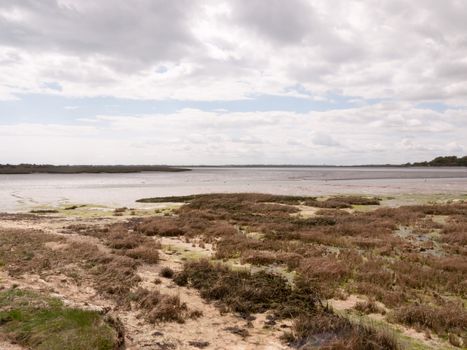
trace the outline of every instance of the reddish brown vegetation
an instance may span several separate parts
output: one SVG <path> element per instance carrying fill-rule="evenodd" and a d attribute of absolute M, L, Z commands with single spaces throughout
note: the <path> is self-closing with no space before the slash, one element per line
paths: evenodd
<path fill-rule="evenodd" d="M 395 350 L 400 348 L 394 336 L 382 330 L 378 330 L 370 327 L 351 323 L 346 319 L 325 311 L 319 314 L 311 315 L 304 315 L 297 318 L 294 322 L 291 333 L 286 334 L 285 338 L 291 346 L 302 349 L 317 349 L 315 348 L 330 350 Z"/>
<path fill-rule="evenodd" d="M 413 326 L 423 329 L 431 329 L 438 333 L 443 333 L 452 332 L 467 335 L 467 312 L 462 305 L 452 303 L 448 303 L 440 307 L 435 307 L 428 305 L 414 305 L 398 309 L 395 311 L 393 316 L 395 320 L 406 325 Z"/>
<path fill-rule="evenodd" d="M 135 301 L 136 305 L 151 322 L 162 321 L 173 321 L 182 322 L 184 317 L 190 317 L 198 315 L 189 311 L 185 305 L 181 303 L 178 297 L 164 295 L 159 292 L 138 288 L 136 293 L 131 292 L 139 285 L 140 278 L 137 274 L 137 269 L 142 261 L 153 263 L 158 261 L 158 245 L 151 239 L 147 241 L 138 239 L 138 235 L 134 235 L 133 244 L 121 226 L 117 225 L 114 230 L 107 228 L 103 230 L 95 230 L 89 229 L 89 233 L 100 237 L 110 246 L 115 247 L 115 254 L 102 252 L 97 246 L 89 243 L 67 242 L 66 239 L 39 231 L 11 230 L 0 230 L 0 262 L 11 276 L 20 276 L 25 274 L 56 275 L 66 275 L 78 284 L 90 283 L 98 293 L 113 300 L 120 307 L 127 308 L 131 307 L 131 301 Z M 48 248 L 48 244 L 59 245 L 57 249 Z"/>
<path fill-rule="evenodd" d="M 442 313 L 448 299 L 460 300 L 466 296 L 467 284 L 465 277 L 467 270 L 465 240 L 467 229 L 467 207 L 465 203 L 378 209 L 371 211 L 349 213 L 335 208 L 347 208 L 353 205 L 375 205 L 380 202 L 373 198 L 345 197 L 330 198 L 324 201 L 305 197 L 288 197 L 254 194 L 225 194 L 216 195 L 194 196 L 171 216 L 157 216 L 112 226 L 102 230 L 90 230 L 86 234 L 95 236 L 121 256 L 122 261 L 110 261 L 110 270 L 114 271 L 113 263 L 118 265 L 124 276 L 136 276 L 134 267 L 142 261 L 152 263 L 157 262 L 159 245 L 152 236 L 183 236 L 188 240 L 194 238 L 214 244 L 216 259 L 236 259 L 241 262 L 262 266 L 282 265 L 297 272 L 293 287 L 279 276 L 233 272 L 219 266 L 214 268 L 204 263 L 196 265 L 190 264 L 175 279 L 179 284 L 192 286 L 200 290 L 203 297 L 220 302 L 231 310 L 243 313 L 273 310 L 278 314 L 301 315 L 297 310 L 303 309 L 303 290 L 312 291 L 313 302 L 308 301 L 308 310 L 315 310 L 317 298 L 341 296 L 342 291 L 367 295 L 370 301 L 356 307 L 363 312 L 378 312 L 376 300 L 395 310 L 393 320 L 442 333 L 466 331 L 458 325 L 463 321 L 463 308 L 456 309 L 458 319 L 446 313 L 441 326 L 425 320 L 433 309 Z M 110 281 L 121 278 L 103 270 L 99 272 L 103 291 L 123 300 L 129 291 L 126 286 L 112 290 Z M 329 348 L 345 348 L 345 344 L 361 344 L 353 331 L 348 330 L 326 343 Z M 135 300 L 137 305 L 156 305 L 157 296 L 146 290 Z M 298 204 L 322 208 L 313 216 L 307 218 L 300 216 Z M 149 307 L 144 315 L 154 321 L 166 317 L 164 311 L 160 314 Z M 173 300 L 168 304 L 183 314 L 182 307 Z M 437 215 L 446 216 L 446 225 L 434 220 Z M 284 303 L 290 307 L 286 312 L 277 306 Z M 284 298 L 294 292 L 294 301 Z M 293 339 L 302 339 L 298 330 Z M 38 264 L 33 256 L 31 265 Z"/>
<path fill-rule="evenodd" d="M 175 321 L 179 323 L 183 323 L 188 314 L 188 309 L 185 303 L 181 302 L 179 297 L 174 295 L 166 295 L 162 294 L 158 291 L 150 291 L 140 288 L 133 293 L 133 301 L 138 304 L 139 307 L 144 310 L 144 314 L 148 321 L 152 323 L 163 321 Z"/>
<path fill-rule="evenodd" d="M 384 314 L 386 313 L 385 309 L 380 306 L 372 299 L 367 301 L 362 302 L 358 302 L 355 306 L 355 309 L 361 312 L 366 314 L 377 313 Z"/>
<path fill-rule="evenodd" d="M 282 264 L 298 272 L 296 283 L 309 286 L 326 297 L 340 295 L 341 289 L 366 295 L 392 308 L 430 301 L 439 306 L 449 296 L 465 299 L 467 282 L 465 282 L 467 249 L 462 247 L 465 243 L 467 228 L 467 203 L 408 206 L 396 208 L 380 208 L 370 211 L 349 213 L 335 208 L 347 208 L 353 205 L 378 205 L 379 199 L 362 197 L 336 197 L 323 200 L 304 197 L 286 197 L 256 194 L 215 194 L 190 197 L 172 218 L 149 218 L 139 231 L 148 234 L 146 226 L 157 227 L 151 232 L 166 232 L 165 227 L 178 227 L 178 233 L 190 237 L 200 237 L 207 242 L 215 243 L 217 259 L 239 259 L 243 262 L 258 265 Z M 298 214 L 297 204 L 321 208 L 314 217 L 304 218 Z M 445 225 L 433 220 L 438 214 L 448 218 Z M 439 241 L 435 240 L 436 235 L 430 236 L 432 232 L 441 232 Z"/>

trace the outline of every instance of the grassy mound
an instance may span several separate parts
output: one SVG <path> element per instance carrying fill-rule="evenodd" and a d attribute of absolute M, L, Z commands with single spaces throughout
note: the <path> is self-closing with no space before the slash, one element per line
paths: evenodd
<path fill-rule="evenodd" d="M 59 299 L 47 297 L 33 292 L 17 289 L 11 289 L 0 292 L 0 332 L 13 341 L 31 349 L 44 350 L 57 350 L 61 349 L 76 350 L 108 350 L 119 349 L 123 341 L 122 335 L 111 322 L 95 311 L 89 311 L 66 307 Z"/>

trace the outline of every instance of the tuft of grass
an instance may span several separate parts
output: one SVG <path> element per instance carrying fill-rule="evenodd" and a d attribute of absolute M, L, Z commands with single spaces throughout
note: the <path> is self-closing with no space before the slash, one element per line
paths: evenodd
<path fill-rule="evenodd" d="M 180 236 L 184 234 L 185 232 L 180 226 L 175 218 L 167 217 L 160 217 L 156 218 L 146 218 L 140 223 L 136 226 L 136 230 L 148 236 L 153 236 L 157 235 L 165 237 L 171 237 Z"/>
<path fill-rule="evenodd" d="M 467 312 L 463 306 L 453 303 L 449 303 L 443 306 L 435 307 L 428 305 L 413 305 L 399 308 L 391 315 L 392 320 L 421 329 L 427 329 L 432 330 L 439 334 L 457 333 L 467 335 Z"/>
<path fill-rule="evenodd" d="M 276 314 L 286 317 L 292 317 L 302 312 L 315 310 L 318 300 L 317 296 L 311 289 L 303 288 L 292 288 L 284 277 L 262 271 L 256 273 L 252 273 L 246 270 L 233 270 L 221 264 L 212 264 L 206 260 L 186 263 L 184 269 L 174 277 L 174 281 L 180 286 L 191 286 L 199 290 L 202 297 L 206 299 L 218 301 L 234 312 L 245 314 L 264 312 L 272 309 Z"/>
<path fill-rule="evenodd" d="M 337 287 L 349 277 L 351 272 L 351 266 L 342 261 L 340 261 L 333 256 L 327 256 L 325 257 L 314 257 L 302 259 L 298 270 L 300 279 L 303 283 L 316 286 L 324 297 L 331 297 Z"/>
<path fill-rule="evenodd" d="M 367 301 L 362 302 L 358 302 L 355 306 L 355 309 L 365 314 L 378 313 L 383 315 L 387 312 L 384 309 L 373 300 L 372 299 Z"/>
<path fill-rule="evenodd" d="M 117 322 L 109 322 L 98 312 L 65 307 L 59 299 L 47 297 L 30 291 L 15 289 L 0 291 L 0 332 L 13 341 L 34 350 L 110 350 L 119 349 L 123 342 L 123 337 L 120 329 L 116 329 Z"/>
<path fill-rule="evenodd" d="M 29 211 L 31 212 L 29 213 L 33 214 L 52 214 L 57 213 L 60 211 L 53 209 L 37 209 Z"/>
<path fill-rule="evenodd" d="M 336 315 L 328 310 L 318 314 L 308 315 L 303 315 L 295 319 L 292 328 L 292 332 L 285 334 L 283 338 L 292 347 L 303 349 L 314 349 L 316 348 L 330 350 L 399 350 L 400 346 L 394 336 L 386 331 L 372 327 L 368 325 L 354 324 L 347 319 Z"/>
<path fill-rule="evenodd" d="M 133 299 L 139 306 L 148 321 L 152 323 L 174 321 L 180 323 L 184 323 L 186 317 L 188 317 L 189 312 L 186 304 L 181 302 L 179 297 L 175 295 L 169 295 L 161 294 L 158 290 L 150 291 L 139 287 L 133 294 Z"/>
<path fill-rule="evenodd" d="M 164 277 L 165 278 L 171 278 L 173 277 L 175 273 L 174 272 L 171 268 L 167 267 L 163 267 L 160 272 L 160 276 Z"/>
<path fill-rule="evenodd" d="M 159 254 L 158 250 L 160 247 L 160 245 L 152 244 L 143 245 L 145 244 L 139 246 L 125 251 L 125 255 L 134 259 L 139 259 L 147 263 L 151 264 L 155 264 L 159 262 Z"/>

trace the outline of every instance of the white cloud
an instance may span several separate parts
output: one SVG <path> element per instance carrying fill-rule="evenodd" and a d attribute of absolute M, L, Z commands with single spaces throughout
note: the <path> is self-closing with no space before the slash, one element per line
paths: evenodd
<path fill-rule="evenodd" d="M 418 101 L 434 100 L 465 105 L 467 61 L 467 3 L 457 0 L 437 1 L 433 0 L 393 1 L 298 0 L 288 1 L 198 0 L 194 1 L 138 0 L 130 2 L 123 0 L 75 0 L 25 1 L 0 1 L 0 98 L 6 98 L 17 92 L 43 92 L 74 96 L 112 96 L 151 99 L 180 99 L 207 100 L 244 98 L 252 94 L 285 94 L 288 87 L 301 83 L 315 98 L 332 91 L 362 98 L 392 98 L 397 100 Z M 48 91 L 43 85 L 44 81 L 61 85 L 63 91 Z"/>
<path fill-rule="evenodd" d="M 46 138 L 47 137 L 76 137 L 83 138 L 87 136 L 91 136 L 96 135 L 97 130 L 95 127 L 86 125 L 74 125 L 52 124 L 28 123 L 17 123 L 19 124 L 7 125 L 0 125 L 0 137 L 7 137 L 11 136 L 20 137 L 38 136 Z"/>
<path fill-rule="evenodd" d="M 18 161 L 120 163 L 319 163 L 405 162 L 450 153 L 461 154 L 467 150 L 467 2 L 457 0 L 393 0 L 389 1 L 369 0 L 354 1 L 338 0 L 99 0 L 28 0 L 16 1 L 0 0 L 0 105 L 29 93 L 71 97 L 62 109 L 64 115 L 76 117 L 75 124 L 45 121 L 45 117 L 22 119 L 16 123 L 0 109 L 0 117 L 9 118 L 9 124 L 0 122 L 0 144 L 3 161 Z M 96 96 L 135 99 L 217 101 L 219 108 L 213 112 L 186 108 L 170 114 L 131 115 L 131 106 L 113 106 L 116 115 L 93 116 L 93 108 L 73 98 Z M 219 101 L 245 99 L 266 94 L 300 97 L 327 106 L 342 107 L 342 95 L 350 96 L 355 107 L 308 113 L 279 112 L 256 112 L 254 104 L 248 104 L 250 110 L 242 113 L 229 112 Z M 443 112 L 417 107 L 421 102 L 437 102 L 448 109 Z M 287 110 L 302 110 L 292 104 Z"/>
<path fill-rule="evenodd" d="M 281 112 L 207 112 L 188 108 L 171 114 L 132 116 L 118 116 L 104 115 L 89 119 L 83 119 L 79 125 L 52 125 L 30 124 L 0 125 L 0 148 L 9 150 L 7 158 L 27 161 L 28 157 L 35 156 L 38 162 L 68 163 L 72 160 L 90 163 L 109 163 L 222 164 L 268 163 L 285 164 L 353 164 L 365 162 L 378 163 L 399 163 L 427 159 L 442 154 L 464 154 L 467 150 L 467 125 L 458 122 L 467 117 L 467 111 L 430 112 L 429 118 L 422 129 L 412 121 L 425 111 L 393 104 L 357 108 L 353 109 L 305 113 Z M 441 123 L 445 128 L 437 128 Z M 22 147 L 12 147 L 13 143 Z M 382 121 L 375 125 L 374 120 Z"/>

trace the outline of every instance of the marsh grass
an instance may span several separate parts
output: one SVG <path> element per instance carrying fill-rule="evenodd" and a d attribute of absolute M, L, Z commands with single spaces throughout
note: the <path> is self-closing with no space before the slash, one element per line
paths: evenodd
<path fill-rule="evenodd" d="M 104 317 L 97 312 L 65 307 L 59 299 L 47 297 L 37 293 L 18 289 L 0 291 L 0 332 L 13 341 L 34 350 L 59 350 L 63 349 L 76 350 L 110 350 L 119 349 L 123 338 L 119 335 L 119 331 L 106 321 Z"/>
<path fill-rule="evenodd" d="M 143 313 L 148 321 L 152 323 L 174 321 L 180 323 L 184 323 L 189 311 L 185 303 L 181 302 L 179 297 L 175 295 L 165 295 L 156 290 L 154 291 L 150 291 L 139 287 L 135 292 L 132 293 L 132 300 L 138 304 L 139 308 L 143 310 Z"/>
<path fill-rule="evenodd" d="M 336 315 L 328 310 L 326 310 L 319 314 L 309 315 L 303 315 L 295 319 L 292 327 L 292 331 L 285 334 L 283 338 L 291 347 L 302 349 L 351 350 L 399 350 L 401 347 L 394 335 L 383 329 L 379 329 L 370 325 L 356 324 L 351 322 L 347 319 Z"/>
<path fill-rule="evenodd" d="M 306 310 L 310 311 L 315 309 L 318 302 L 317 296 L 311 289 L 301 288 L 292 288 L 284 277 L 262 271 L 256 273 L 252 273 L 246 270 L 233 270 L 221 264 L 213 264 L 206 260 L 202 260 L 185 264 L 184 269 L 174 277 L 174 281 L 181 286 L 190 286 L 199 290 L 203 298 L 219 302 L 235 312 L 245 315 L 272 310 L 278 315 L 291 317 Z"/>
<path fill-rule="evenodd" d="M 31 214 L 52 214 L 59 213 L 59 211 L 55 209 L 35 209 L 30 211 Z"/>
<path fill-rule="evenodd" d="M 135 244 L 121 244 L 128 241 L 128 230 L 124 231 L 121 226 L 115 226 L 116 231 L 112 233 L 112 226 L 103 230 L 90 230 L 89 234 L 94 234 L 100 237 L 107 243 L 115 247 L 115 253 L 107 253 L 100 250 L 97 246 L 90 243 L 72 242 L 65 245 L 62 249 L 54 250 L 47 248 L 47 243 L 64 243 L 67 239 L 38 231 L 12 230 L 0 230 L 0 257 L 7 271 L 14 276 L 19 276 L 32 273 L 44 276 L 62 273 L 71 277 L 71 272 L 62 266 L 70 264 L 78 266 L 78 273 L 73 272 L 73 278 L 78 284 L 85 283 L 90 283 L 99 294 L 114 301 L 119 308 L 130 309 L 134 305 L 153 322 L 157 321 L 174 321 L 181 322 L 186 315 L 191 315 L 190 311 L 178 300 L 156 291 L 150 291 L 139 288 L 136 304 L 133 293 L 141 280 L 136 271 L 142 262 L 154 263 L 158 261 L 158 251 L 156 246 L 150 246 L 155 240 L 135 233 Z M 157 307 L 147 302 L 142 302 L 144 296 L 148 298 L 151 294 L 154 300 L 160 301 Z M 132 255 L 137 254 L 131 258 L 121 253 Z M 142 237 L 143 241 L 138 240 L 138 236 Z M 149 243 L 149 247 L 144 246 Z"/>
<path fill-rule="evenodd" d="M 390 316 L 396 321 L 409 326 L 413 326 L 419 329 L 423 330 L 427 329 L 432 330 L 439 334 L 446 335 L 450 333 L 457 334 L 467 340 L 467 312 L 463 306 L 455 303 L 448 303 L 443 306 L 419 305 L 413 305 L 406 307 L 402 307 L 394 311 L 394 313 Z"/>
<path fill-rule="evenodd" d="M 377 301 L 394 310 L 415 305 L 433 305 L 441 308 L 446 300 L 463 301 L 467 294 L 466 267 L 467 202 L 404 206 L 396 208 L 378 207 L 380 199 L 375 197 L 337 196 L 321 199 L 313 197 L 279 196 L 247 193 L 198 195 L 175 199 L 186 203 L 170 216 L 162 219 L 158 217 L 148 218 L 141 224 L 134 227 L 134 231 L 150 235 L 174 235 L 213 243 L 216 259 L 227 261 L 231 259 L 248 264 L 267 267 L 281 265 L 296 273 L 295 283 L 309 287 L 322 298 L 338 297 L 343 293 L 359 293 Z M 444 328 L 427 323 L 425 327 L 442 334 L 459 328 L 448 322 Z M 298 205 L 319 208 L 312 217 L 301 217 Z M 371 206 L 372 210 L 346 211 L 354 206 Z M 210 288 L 201 287 L 201 292 L 208 296 L 217 295 Z M 224 286 L 230 280 L 224 276 L 214 281 Z M 227 293 L 225 298 L 230 307 L 234 305 Z M 389 319 L 402 323 L 402 317 Z M 247 306 L 243 308 L 255 311 L 255 307 Z M 443 221 L 434 220 L 443 215 Z M 161 202 L 166 199 L 160 198 L 154 201 Z M 206 268 L 197 267 L 206 272 Z"/>
<path fill-rule="evenodd" d="M 158 291 L 140 290 L 134 295 L 139 282 L 137 268 L 143 263 L 158 263 L 158 237 L 177 236 L 181 241 L 212 245 L 218 265 L 207 261 L 188 261 L 181 272 L 172 276 L 177 284 L 198 289 L 202 297 L 229 311 L 245 316 L 254 313 L 269 311 L 279 318 L 293 318 L 296 324 L 289 335 L 289 343 L 305 348 L 344 349 L 396 349 L 398 345 L 385 333 L 371 327 L 354 325 L 322 306 L 321 300 L 355 294 L 365 295 L 369 302 L 356 306 L 363 313 L 378 311 L 375 306 L 387 311 L 385 320 L 433 332 L 450 339 L 465 339 L 467 324 L 463 303 L 467 295 L 465 235 L 467 231 L 467 203 L 420 205 L 395 208 L 375 207 L 379 199 L 371 197 L 331 197 L 323 200 L 312 197 L 278 196 L 258 194 L 211 194 L 178 198 L 171 197 L 169 201 L 182 201 L 186 203 L 168 216 L 137 218 L 103 228 L 75 227 L 69 230 L 98 238 L 112 253 L 104 253 L 88 244 L 71 244 L 61 252 L 44 249 L 45 242 L 59 240 L 38 232 L 23 232 L 5 237 L 0 230 L 0 259 L 12 275 L 30 272 L 43 273 L 52 269 L 59 261 L 77 264 L 90 274 L 92 282 L 98 292 L 115 300 L 125 307 L 135 305 L 150 322 L 173 321 L 180 322 L 191 314 L 179 300 L 162 296 Z M 310 217 L 301 216 L 300 208 L 307 205 L 317 208 Z M 233 262 L 253 266 L 251 271 L 226 267 Z M 372 206 L 370 210 L 347 210 L 354 205 Z M 287 279 L 270 271 L 284 271 L 293 277 Z M 439 314 L 440 320 L 430 321 Z"/>
<path fill-rule="evenodd" d="M 383 308 L 379 305 L 372 299 L 363 302 L 359 302 L 355 305 L 355 309 L 360 312 L 367 314 L 376 313 L 384 315 L 386 312 L 384 308 Z"/>
<path fill-rule="evenodd" d="M 253 273 L 246 270 L 233 270 L 223 265 L 213 264 L 208 261 L 186 263 L 182 272 L 176 275 L 175 282 L 183 286 L 190 286 L 199 290 L 202 297 L 208 300 L 213 300 L 248 319 L 250 314 L 272 311 L 275 318 L 294 318 L 292 331 L 284 334 L 283 338 L 291 347 L 303 349 L 340 349 L 359 350 L 364 349 L 373 350 L 397 350 L 399 346 L 393 335 L 369 326 L 357 325 L 342 317 L 335 314 L 329 309 L 321 304 L 315 291 L 303 284 L 297 283 L 292 287 L 280 276 L 263 272 Z"/>

